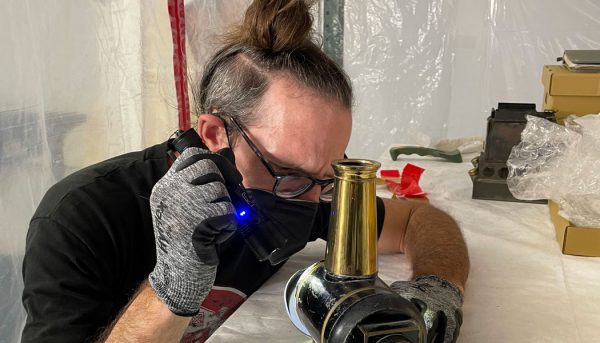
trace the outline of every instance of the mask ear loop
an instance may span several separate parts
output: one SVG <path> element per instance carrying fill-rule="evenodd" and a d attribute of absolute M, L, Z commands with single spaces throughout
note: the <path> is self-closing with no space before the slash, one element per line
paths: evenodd
<path fill-rule="evenodd" d="M 224 119 L 223 121 L 227 139 L 228 140 L 228 144 L 229 148 L 233 151 L 233 144 L 232 146 L 230 137 L 231 133 L 229 127 L 229 126 L 226 120 Z"/>
<path fill-rule="evenodd" d="M 229 120 L 231 120 L 230 116 L 224 113 L 220 112 L 215 112 L 211 114 L 219 117 L 223 122 L 224 127 L 226 134 L 229 149 L 233 150 L 232 137 L 233 133 L 231 130 L 231 125 L 229 125 Z M 233 140 L 233 143 L 235 143 L 235 140 Z"/>

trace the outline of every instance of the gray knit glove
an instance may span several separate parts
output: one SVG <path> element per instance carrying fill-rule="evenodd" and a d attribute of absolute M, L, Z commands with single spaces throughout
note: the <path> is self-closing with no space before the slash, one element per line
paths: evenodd
<path fill-rule="evenodd" d="M 154 186 L 150 199 L 156 245 L 156 266 L 149 276 L 150 284 L 159 299 L 165 303 L 173 313 L 183 316 L 193 316 L 198 312 L 201 302 L 209 292 L 214 282 L 218 260 L 215 243 L 219 243 L 230 237 L 236 228 L 234 210 L 224 183 L 223 176 L 216 164 L 223 165 L 221 156 L 199 148 L 188 148 L 177 159 L 165 175 Z"/>
<path fill-rule="evenodd" d="M 456 342 L 462 322 L 462 313 L 461 308 L 463 300 L 460 291 L 451 283 L 434 275 L 418 276 L 414 281 L 396 281 L 389 286 L 400 295 L 416 304 L 423 314 L 428 331 L 428 337 L 427 342 L 444 343 Z"/>

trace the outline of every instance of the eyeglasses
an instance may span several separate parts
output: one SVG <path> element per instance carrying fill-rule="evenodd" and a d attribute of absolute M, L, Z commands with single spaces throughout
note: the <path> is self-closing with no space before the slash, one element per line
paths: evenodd
<path fill-rule="evenodd" d="M 334 182 L 334 178 L 321 180 L 304 174 L 295 172 L 286 174 L 276 172 L 272 166 L 267 161 L 256 145 L 252 142 L 239 123 L 233 117 L 228 116 L 231 121 L 240 132 L 246 142 L 269 172 L 271 176 L 276 180 L 272 190 L 275 195 L 286 199 L 295 198 L 307 192 L 316 185 L 321 186 L 320 200 L 327 202 L 332 201 L 333 196 Z"/>

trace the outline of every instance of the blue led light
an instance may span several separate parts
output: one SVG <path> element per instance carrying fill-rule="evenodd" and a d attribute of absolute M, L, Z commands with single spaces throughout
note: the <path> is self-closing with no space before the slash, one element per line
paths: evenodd
<path fill-rule="evenodd" d="M 242 217 L 246 215 L 246 211 L 242 211 L 238 214 Z"/>

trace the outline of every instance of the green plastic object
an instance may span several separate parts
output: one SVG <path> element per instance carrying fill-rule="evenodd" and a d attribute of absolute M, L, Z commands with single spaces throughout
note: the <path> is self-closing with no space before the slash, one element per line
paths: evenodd
<path fill-rule="evenodd" d="M 397 160 L 398 156 L 403 154 L 406 155 L 416 154 L 422 156 L 430 156 L 442 158 L 450 162 L 457 163 L 461 163 L 462 159 L 461 154 L 459 150 L 448 151 L 444 151 L 432 148 L 425 147 L 409 146 L 404 146 L 400 147 L 394 147 L 390 149 L 390 154 L 393 160 Z"/>

